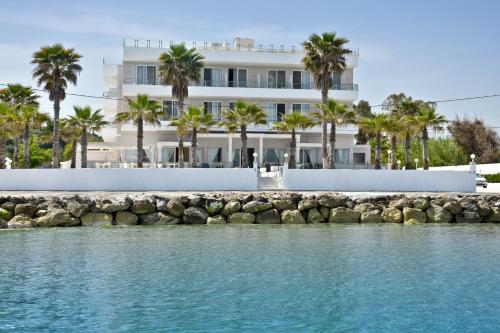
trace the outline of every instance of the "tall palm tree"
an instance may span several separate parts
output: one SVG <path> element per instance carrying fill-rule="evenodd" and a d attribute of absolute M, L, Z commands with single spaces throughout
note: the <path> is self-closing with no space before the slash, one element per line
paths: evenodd
<path fill-rule="evenodd" d="M 38 99 L 40 96 L 35 93 L 31 87 L 20 85 L 22 84 L 8 84 L 6 88 L 0 89 L 0 100 L 10 104 L 18 109 L 23 105 L 33 104 L 34 105 L 38 105 Z"/>
<path fill-rule="evenodd" d="M 53 134 L 52 143 L 53 147 L 52 168 L 59 168 L 60 164 L 60 137 L 59 128 L 60 102 L 65 99 L 68 83 L 75 85 L 77 84 L 77 75 L 83 70 L 79 63 L 82 56 L 76 52 L 74 48 L 66 48 L 61 44 L 56 44 L 49 46 L 44 46 L 34 53 L 31 63 L 35 65 L 33 72 L 33 78 L 37 80 L 37 84 L 49 93 L 49 100 L 53 101 L 54 117 Z"/>
<path fill-rule="evenodd" d="M 81 142 L 81 168 L 87 168 L 87 151 L 88 133 L 94 134 L 94 132 L 99 131 L 106 125 L 109 123 L 104 120 L 104 115 L 102 114 L 100 109 L 93 111 L 90 106 L 80 107 L 82 106 L 74 106 L 75 115 L 70 118 L 77 124 L 81 131 L 80 144 Z"/>
<path fill-rule="evenodd" d="M 296 139 L 296 132 L 299 128 L 304 130 L 311 127 L 315 125 L 315 122 L 310 118 L 306 116 L 299 112 L 293 112 L 284 116 L 281 122 L 274 123 L 274 129 L 282 132 L 291 133 L 290 151 L 289 154 L 288 167 L 291 169 L 295 169 L 297 164 L 296 157 L 296 150 L 297 146 Z"/>
<path fill-rule="evenodd" d="M 255 104 L 249 104 L 240 100 L 235 103 L 234 109 L 227 109 L 223 112 L 221 125 L 227 128 L 229 132 L 240 130 L 241 148 L 241 155 L 242 167 L 245 168 L 249 167 L 247 140 L 248 142 L 247 131 L 248 125 L 255 124 L 267 124 L 267 115 L 265 111 Z"/>
<path fill-rule="evenodd" d="M 143 168 L 143 147 L 144 123 L 158 125 L 160 124 L 159 120 L 163 114 L 161 106 L 158 101 L 150 100 L 148 95 L 144 95 L 138 94 L 136 100 L 132 100 L 127 97 L 128 107 L 128 111 L 119 112 L 116 116 L 116 121 L 120 123 L 131 121 L 137 126 L 137 164 L 138 168 Z"/>
<path fill-rule="evenodd" d="M 446 118 L 442 115 L 438 114 L 436 111 L 435 103 L 425 103 L 419 108 L 418 113 L 415 117 L 416 126 L 421 132 L 421 137 L 423 146 L 423 150 L 424 170 L 429 170 L 428 142 L 428 128 L 432 128 L 433 130 L 438 131 L 443 130 L 443 125 L 447 123 Z"/>
<path fill-rule="evenodd" d="M 328 100 L 328 91 L 332 86 L 332 73 L 341 74 L 346 67 L 346 56 L 353 52 L 343 46 L 350 41 L 344 38 L 339 37 L 334 33 L 326 32 L 321 35 L 313 34 L 303 44 L 306 54 L 302 60 L 305 68 L 311 72 L 313 76 L 316 88 L 321 90 L 322 99 L 322 103 L 326 104 Z M 327 141 L 327 123 L 322 121 L 322 145 L 323 169 L 329 166 L 328 160 Z"/>
<path fill-rule="evenodd" d="M 180 125 L 185 127 L 185 129 L 191 131 L 191 158 L 190 156 L 191 167 L 196 167 L 196 158 L 198 138 L 198 132 L 208 132 L 210 127 L 216 124 L 211 113 L 205 113 L 204 107 L 200 107 L 190 106 L 187 112 L 185 112 L 178 118 L 172 120 L 171 125 L 176 126 Z"/>
<path fill-rule="evenodd" d="M 30 168 L 30 148 L 31 130 L 34 128 L 38 128 L 49 119 L 48 115 L 39 111 L 38 106 L 34 104 L 28 104 L 22 106 L 19 112 L 18 120 L 22 129 L 23 133 L 24 155 L 24 168 Z"/>
<path fill-rule="evenodd" d="M 187 131 L 188 133 L 188 126 L 186 122 L 188 120 L 184 117 L 179 117 L 181 118 L 174 118 L 171 123 L 171 125 L 176 127 L 176 132 L 178 139 L 178 151 L 177 162 L 180 168 L 184 167 L 184 162 L 185 164 L 184 157 L 184 136 L 185 138 Z"/>
<path fill-rule="evenodd" d="M 163 85 L 172 85 L 172 94 L 173 98 L 177 99 L 179 103 L 180 113 L 183 114 L 184 102 L 188 97 L 188 88 L 190 81 L 199 81 L 201 77 L 201 71 L 204 65 L 203 62 L 204 57 L 200 54 L 199 54 L 195 48 L 187 49 L 184 44 L 179 44 L 177 45 L 171 45 L 169 50 L 161 54 L 159 58 L 160 63 L 159 70 L 159 76 Z M 183 150 L 183 138 L 178 137 L 179 143 L 179 160 L 184 161 Z"/>
<path fill-rule="evenodd" d="M 67 142 L 71 142 L 71 163 L 70 168 L 76 168 L 77 148 L 78 141 L 81 137 L 81 129 L 79 125 L 76 120 L 77 119 L 71 118 L 63 118 L 60 123 L 61 127 L 61 137 Z"/>
<path fill-rule="evenodd" d="M 397 162 L 395 157 L 397 152 L 397 145 L 398 139 L 403 131 L 403 123 L 401 119 L 389 114 L 387 118 L 385 126 L 385 130 L 390 138 L 390 142 L 392 153 L 391 159 L 390 161 L 392 170 L 397 170 L 398 168 Z"/>
<path fill-rule="evenodd" d="M 330 143 L 329 162 L 329 168 L 335 168 L 335 157 L 336 135 L 336 130 L 337 126 L 343 126 L 355 123 L 356 113 L 350 108 L 332 99 L 328 99 L 327 103 L 321 104 L 317 104 L 316 107 L 322 111 L 313 113 L 314 117 L 321 122 L 329 122 L 331 127 L 330 128 L 330 135 L 329 139 Z"/>
<path fill-rule="evenodd" d="M 376 145 L 375 154 L 376 152 L 375 161 L 375 169 L 381 169 L 381 155 L 382 147 L 381 145 L 382 133 L 386 128 L 386 124 L 388 115 L 384 113 L 380 113 L 375 115 L 371 117 L 362 118 L 359 122 L 359 126 L 367 133 L 374 135 L 376 140 Z"/>

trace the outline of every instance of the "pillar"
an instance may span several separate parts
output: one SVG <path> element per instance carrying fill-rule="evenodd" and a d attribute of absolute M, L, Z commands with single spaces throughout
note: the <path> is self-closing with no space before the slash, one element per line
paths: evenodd
<path fill-rule="evenodd" d="M 259 151 L 258 155 L 259 153 L 258 159 L 259 157 L 259 164 L 262 164 L 263 162 L 263 156 L 264 158 L 263 151 L 263 136 L 260 136 L 259 139 Z"/>
<path fill-rule="evenodd" d="M 227 156 L 228 156 L 227 160 L 228 164 L 228 167 L 232 167 L 233 156 L 232 149 L 233 151 L 232 144 L 232 136 L 230 133 L 228 136 L 228 152 Z"/>

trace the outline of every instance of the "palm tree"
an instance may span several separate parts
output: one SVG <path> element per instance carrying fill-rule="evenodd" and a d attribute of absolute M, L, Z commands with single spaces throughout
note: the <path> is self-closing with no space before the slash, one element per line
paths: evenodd
<path fill-rule="evenodd" d="M 49 92 L 49 100 L 53 101 L 54 116 L 53 134 L 52 143 L 53 147 L 52 168 L 59 168 L 60 156 L 60 139 L 59 126 L 60 102 L 65 99 L 68 83 L 75 85 L 77 84 L 77 75 L 82 71 L 82 67 L 78 64 L 82 56 L 76 52 L 74 48 L 65 48 L 60 44 L 55 44 L 50 46 L 44 46 L 34 53 L 31 63 L 35 65 L 33 72 L 33 78 L 37 80 L 38 87 L 43 85 L 43 89 Z"/>
<path fill-rule="evenodd" d="M 188 127 L 186 121 L 188 120 L 184 117 L 179 117 L 181 118 L 174 118 L 171 123 L 171 125 L 176 127 L 176 132 L 178 139 L 178 152 L 177 161 L 179 165 L 180 168 L 184 167 L 184 136 L 185 138 L 187 131 L 188 133 Z"/>
<path fill-rule="evenodd" d="M 315 125 L 315 122 L 310 118 L 304 115 L 299 112 L 293 112 L 284 116 L 281 122 L 274 123 L 274 129 L 283 132 L 290 132 L 291 134 L 290 150 L 288 164 L 289 169 L 296 169 L 296 132 L 299 128 L 304 130 L 311 127 Z"/>
<path fill-rule="evenodd" d="M 9 116 L 12 111 L 12 106 L 5 102 L 0 102 L 0 169 L 4 169 L 6 167 L 5 163 L 7 155 L 6 137 L 8 137 L 8 120 Z"/>
<path fill-rule="evenodd" d="M 38 105 L 38 99 L 40 96 L 35 93 L 31 87 L 20 85 L 22 84 L 8 84 L 6 88 L 0 90 L 0 100 L 1 100 L 14 106 L 19 110 L 22 105 L 26 105 L 31 104 Z"/>
<path fill-rule="evenodd" d="M 81 136 L 80 140 L 81 146 L 81 168 L 87 168 L 87 144 L 88 140 L 87 136 L 89 132 L 93 133 L 102 129 L 108 122 L 104 120 L 104 115 L 102 114 L 100 109 L 93 111 L 90 106 L 81 107 L 79 106 L 74 106 L 75 115 L 71 117 L 71 118 L 81 130 Z"/>
<path fill-rule="evenodd" d="M 33 104 L 22 105 L 18 115 L 18 120 L 19 124 L 22 128 L 23 133 L 24 155 L 24 168 L 30 168 L 30 146 L 31 132 L 32 128 L 38 128 L 49 119 L 48 115 L 40 112 L 37 105 Z"/>
<path fill-rule="evenodd" d="M 198 137 L 198 132 L 208 132 L 210 126 L 217 124 L 212 118 L 212 114 L 208 113 L 205 113 L 204 107 L 200 107 L 190 106 L 187 112 L 183 113 L 180 117 L 172 120 L 171 125 L 174 126 L 184 126 L 185 130 L 191 130 L 191 158 L 190 156 L 191 167 L 196 167 L 196 156 Z"/>
<path fill-rule="evenodd" d="M 375 164 L 375 169 L 381 169 L 381 152 L 382 148 L 381 145 L 382 133 L 385 129 L 388 115 L 384 113 L 380 113 L 382 114 L 377 114 L 372 117 L 362 118 L 359 122 L 359 126 L 367 133 L 375 136 L 376 142 L 376 146 L 375 153 L 376 151 Z"/>
<path fill-rule="evenodd" d="M 329 99 L 327 103 L 321 104 L 317 104 L 316 107 L 322 111 L 313 113 L 314 117 L 320 121 L 321 123 L 325 122 L 329 122 L 331 124 L 329 142 L 330 140 L 329 168 L 335 168 L 335 157 L 336 135 L 336 130 L 337 126 L 343 126 L 349 124 L 355 123 L 356 114 L 355 111 L 344 105 L 339 103 L 333 99 Z"/>
<path fill-rule="evenodd" d="M 159 76 L 163 85 L 172 85 L 172 97 L 178 100 L 181 116 L 183 112 L 184 102 L 188 97 L 188 88 L 190 81 L 199 81 L 201 77 L 201 71 L 203 68 L 203 56 L 197 52 L 195 48 L 187 49 L 184 44 L 179 44 L 177 45 L 171 45 L 169 50 L 161 54 L 159 58 L 160 63 L 159 70 Z M 178 138 L 179 144 L 179 160 L 184 162 L 183 149 L 183 138 L 179 136 Z"/>
<path fill-rule="evenodd" d="M 369 117 L 373 116 L 369 102 L 364 100 L 360 100 L 357 105 L 353 104 L 354 111 L 356 112 L 356 117 L 359 119 L 365 117 Z M 369 138 L 369 136 L 364 133 L 361 128 L 358 128 L 358 132 L 355 136 L 357 145 L 364 145 L 368 144 Z"/>
<path fill-rule="evenodd" d="M 79 125 L 76 120 L 77 119 L 71 118 L 63 118 L 60 123 L 61 127 L 61 137 L 67 142 L 71 142 L 71 164 L 70 168 L 74 169 L 76 167 L 77 147 L 78 141 L 81 137 L 81 129 Z"/>
<path fill-rule="evenodd" d="M 435 103 L 425 103 L 419 108 L 418 113 L 415 117 L 416 126 L 421 132 L 421 137 L 423 146 L 423 150 L 424 170 L 429 170 L 428 144 L 428 129 L 429 127 L 436 131 L 443 130 L 442 124 L 448 123 L 446 119 L 443 115 L 438 114 L 436 111 Z"/>
<path fill-rule="evenodd" d="M 249 167 L 247 140 L 247 126 L 253 124 L 267 124 L 267 115 L 265 111 L 255 104 L 249 104 L 240 100 L 235 103 L 234 109 L 226 109 L 223 113 L 223 120 L 220 125 L 227 128 L 229 132 L 240 130 L 241 148 L 241 155 L 242 167 L 245 168 Z"/>
<path fill-rule="evenodd" d="M 402 127 L 403 125 L 401 119 L 396 117 L 390 114 L 387 118 L 385 126 L 385 130 L 390 136 L 390 141 L 392 153 L 391 160 L 391 170 L 397 170 L 398 166 L 395 158 L 397 151 L 397 144 L 398 136 L 400 136 L 403 130 Z"/>
<path fill-rule="evenodd" d="M 126 98 L 128 105 L 128 111 L 119 112 L 116 116 L 116 121 L 120 123 L 131 121 L 137 126 L 137 164 L 138 168 L 143 168 L 143 139 L 144 123 L 157 125 L 160 124 L 159 120 L 163 114 L 160 103 L 158 101 L 150 100 L 148 95 L 144 95 L 138 94 L 136 100 L 131 100 L 130 98 Z"/>
<path fill-rule="evenodd" d="M 325 32 L 321 35 L 313 34 L 303 44 L 306 54 L 302 60 L 305 68 L 311 72 L 313 76 L 316 88 L 321 90 L 322 98 L 322 103 L 326 104 L 328 100 L 328 91 L 332 85 L 332 73 L 342 74 L 346 66 L 346 56 L 353 52 L 343 46 L 349 42 L 346 38 L 339 37 L 334 33 Z M 329 166 L 328 160 L 327 141 L 327 123 L 322 121 L 322 141 L 323 169 Z"/>

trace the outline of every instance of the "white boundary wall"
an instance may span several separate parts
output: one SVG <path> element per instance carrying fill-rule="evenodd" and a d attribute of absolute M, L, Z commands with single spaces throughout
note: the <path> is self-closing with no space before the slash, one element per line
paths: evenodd
<path fill-rule="evenodd" d="M 500 173 L 500 163 L 495 163 L 493 164 L 476 164 L 476 173 L 481 174 L 491 174 Z M 466 171 L 470 170 L 470 165 L 461 165 L 457 166 L 448 166 L 434 167 L 430 167 L 430 170 L 449 170 L 462 171 Z"/>
<path fill-rule="evenodd" d="M 475 175 L 467 171 L 430 171 L 408 170 L 351 170 L 341 169 L 337 170 L 319 169 L 308 170 L 298 169 L 291 169 L 283 168 L 283 185 L 288 190 L 304 191 L 309 190 L 334 191 L 376 191 L 399 192 L 475 192 L 476 188 Z"/>
<path fill-rule="evenodd" d="M 257 190 L 257 175 L 255 169 L 203 168 L 169 168 L 165 169 L 157 168 L 148 168 L 146 169 L 8 169 L 0 170 L 0 191 L 116 191 L 206 191 L 239 190 L 253 191 Z"/>

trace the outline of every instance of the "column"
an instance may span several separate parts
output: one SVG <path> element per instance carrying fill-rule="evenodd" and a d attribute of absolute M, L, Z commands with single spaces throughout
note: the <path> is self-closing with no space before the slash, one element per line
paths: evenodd
<path fill-rule="evenodd" d="M 232 151 L 233 150 L 232 145 L 232 136 L 230 133 L 228 136 L 228 156 L 227 160 L 228 164 L 227 167 L 232 167 L 233 154 Z"/>
<path fill-rule="evenodd" d="M 258 155 L 259 160 L 259 164 L 262 164 L 263 162 L 263 148 L 264 150 L 263 145 L 263 136 L 260 136 L 259 139 L 259 157 Z"/>
<path fill-rule="evenodd" d="M 296 159 L 296 163 L 298 164 L 300 160 L 300 144 L 301 138 L 300 134 L 296 136 L 296 153 L 295 157 Z"/>

